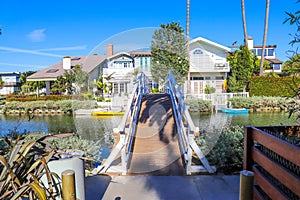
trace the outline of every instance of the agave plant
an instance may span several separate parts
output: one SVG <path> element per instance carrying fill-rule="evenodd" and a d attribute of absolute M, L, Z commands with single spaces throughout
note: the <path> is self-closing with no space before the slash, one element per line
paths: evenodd
<path fill-rule="evenodd" d="M 50 172 L 48 167 L 47 162 L 56 156 L 57 150 L 46 141 L 54 138 L 70 136 L 74 134 L 47 135 L 37 139 L 33 133 L 28 135 L 19 135 L 15 138 L 5 138 L 3 139 L 10 150 L 4 155 L 0 155 L 0 199 L 12 199 L 10 200 L 25 198 L 32 200 L 33 199 L 41 199 L 39 200 L 54 199 L 61 194 L 61 189 L 58 184 L 59 177 L 57 174 Z M 49 186 L 45 186 L 41 179 L 45 175 L 48 185 Z"/>

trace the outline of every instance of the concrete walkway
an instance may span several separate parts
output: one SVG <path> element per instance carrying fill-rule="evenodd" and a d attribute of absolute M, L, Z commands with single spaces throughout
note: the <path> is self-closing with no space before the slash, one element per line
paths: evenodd
<path fill-rule="evenodd" d="M 148 200 L 183 200 L 213 200 L 217 199 L 228 200 L 239 200 L 239 175 L 226 175 L 220 174 L 218 175 L 208 175 L 186 176 L 110 176 L 100 175 L 88 177 L 86 179 L 86 200 L 98 200 L 102 199 L 113 200 L 133 200 L 137 199 Z"/>

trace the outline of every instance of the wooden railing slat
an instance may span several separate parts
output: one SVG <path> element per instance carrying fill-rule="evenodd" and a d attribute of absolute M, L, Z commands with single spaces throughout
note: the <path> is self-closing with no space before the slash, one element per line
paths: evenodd
<path fill-rule="evenodd" d="M 259 150 L 253 146 L 252 153 L 253 160 L 267 171 L 274 177 L 283 184 L 300 197 L 300 179 L 295 176 L 278 164 L 266 156 Z"/>
<path fill-rule="evenodd" d="M 294 163 L 295 164 L 300 167 L 300 148 L 287 142 L 280 139 L 274 136 L 260 130 L 253 127 L 252 134 L 252 139 L 256 141 L 260 144 L 273 151 L 279 155 Z"/>
<path fill-rule="evenodd" d="M 254 187 L 253 190 L 253 199 L 256 200 L 264 200 L 264 199 L 261 193 Z"/>
<path fill-rule="evenodd" d="M 253 165 L 254 176 L 254 180 L 263 190 L 271 199 L 284 200 L 288 198 L 282 194 L 274 185 L 270 183 L 264 175 L 254 166 Z"/>

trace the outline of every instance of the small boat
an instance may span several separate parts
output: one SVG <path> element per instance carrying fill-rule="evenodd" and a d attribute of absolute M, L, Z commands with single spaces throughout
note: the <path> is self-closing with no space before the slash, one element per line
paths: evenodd
<path fill-rule="evenodd" d="M 249 111 L 249 109 L 241 108 L 240 109 L 234 108 L 221 108 L 221 111 L 226 113 L 233 114 L 247 114 Z"/>
<path fill-rule="evenodd" d="M 107 117 L 116 116 L 120 116 L 124 115 L 125 112 L 111 111 L 94 111 L 90 114 L 93 116 L 102 116 Z"/>

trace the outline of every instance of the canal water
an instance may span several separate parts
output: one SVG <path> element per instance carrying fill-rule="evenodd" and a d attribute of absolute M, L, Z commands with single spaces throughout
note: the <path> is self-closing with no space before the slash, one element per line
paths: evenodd
<path fill-rule="evenodd" d="M 118 116 L 112 117 L 102 117 L 80 116 L 58 115 L 45 115 L 35 116 L 29 120 L 26 116 L 10 115 L 0 115 L 0 136 L 8 135 L 11 133 L 49 133 L 53 134 L 66 133 L 77 133 L 84 139 L 94 141 L 101 144 L 100 151 L 102 152 L 100 157 L 104 158 L 108 156 L 115 137 L 112 134 L 113 128 L 117 128 L 123 118 Z M 295 118 L 289 118 L 288 113 L 280 112 L 260 113 L 238 114 L 214 113 L 210 114 L 200 113 L 191 113 L 191 116 L 194 123 L 199 129 L 201 133 L 211 133 L 217 136 L 221 133 L 223 128 L 237 125 L 246 126 L 269 126 L 292 125 L 297 125 L 297 122 Z"/>
<path fill-rule="evenodd" d="M 29 120 L 26 116 L 10 115 L 0 115 L 0 136 L 4 136 L 12 132 L 23 133 L 33 132 L 38 133 L 50 133 L 54 134 L 63 133 L 78 133 L 82 138 L 90 140 L 104 140 L 105 142 L 109 142 L 111 138 L 107 136 L 116 128 L 121 121 L 122 117 L 105 117 L 75 116 L 75 117 L 67 115 L 47 115 L 35 116 Z M 238 114 L 215 113 L 211 114 L 199 113 L 191 113 L 192 120 L 196 126 L 203 130 L 216 129 L 221 129 L 227 126 L 241 125 L 244 126 L 269 126 L 292 125 L 297 125 L 297 122 L 295 118 L 289 118 L 288 113 L 282 112 L 271 112 L 269 113 L 260 113 Z"/>

